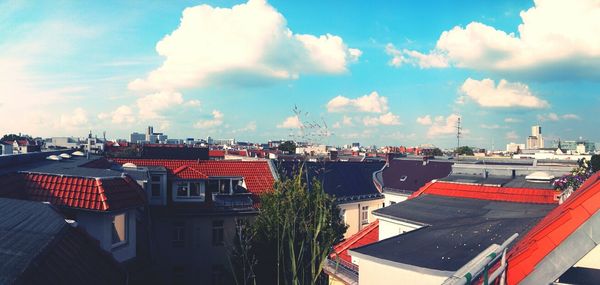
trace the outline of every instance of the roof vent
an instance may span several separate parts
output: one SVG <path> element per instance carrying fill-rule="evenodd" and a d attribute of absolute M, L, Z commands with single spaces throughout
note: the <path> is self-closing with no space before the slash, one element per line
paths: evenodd
<path fill-rule="evenodd" d="M 67 159 L 71 158 L 71 155 L 70 155 L 66 153 L 61 153 L 59 156 L 64 159 Z"/>
<path fill-rule="evenodd" d="M 58 161 L 62 160 L 62 157 L 55 155 L 51 155 L 45 158 L 48 160 Z"/>
<path fill-rule="evenodd" d="M 545 172 L 541 171 L 537 171 L 530 174 L 525 177 L 527 181 L 549 182 L 556 177 Z"/>
<path fill-rule="evenodd" d="M 76 151 L 71 154 L 74 156 L 84 156 L 86 155 L 82 152 L 80 151 Z"/>
<path fill-rule="evenodd" d="M 136 167 L 138 166 L 133 163 L 126 163 L 121 166 L 124 168 L 138 168 Z"/>

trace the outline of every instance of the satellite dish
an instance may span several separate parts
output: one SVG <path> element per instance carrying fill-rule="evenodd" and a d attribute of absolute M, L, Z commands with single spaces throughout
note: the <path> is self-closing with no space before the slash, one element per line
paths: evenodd
<path fill-rule="evenodd" d="M 58 156 L 64 159 L 68 159 L 71 158 L 71 155 L 70 155 L 66 153 L 63 153 Z"/>
<path fill-rule="evenodd" d="M 55 155 L 51 155 L 45 158 L 48 160 L 58 161 L 62 160 L 62 157 Z"/>
<path fill-rule="evenodd" d="M 74 156 L 84 156 L 86 155 L 82 152 L 80 151 L 76 151 L 71 154 Z"/>

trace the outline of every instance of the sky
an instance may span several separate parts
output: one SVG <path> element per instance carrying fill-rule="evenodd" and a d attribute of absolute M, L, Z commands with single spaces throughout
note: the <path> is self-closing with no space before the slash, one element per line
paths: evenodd
<path fill-rule="evenodd" d="M 5 116 L 0 122 L 0 133 L 24 133 L 36 136 L 84 136 L 90 131 L 100 135 L 104 130 L 108 138 L 128 138 L 132 131 L 143 132 L 148 124 L 172 138 L 234 138 L 238 140 L 263 142 L 272 139 L 312 140 L 329 145 L 341 145 L 356 142 L 366 145 L 417 145 L 429 143 L 442 147 L 456 146 L 456 122 L 461 119 L 462 133 L 461 144 L 502 150 L 508 142 L 524 143 L 532 125 L 541 125 L 546 142 L 582 138 L 598 142 L 600 138 L 600 55 L 600 4 L 597 0 L 479 1 L 315 1 L 252 0 L 246 1 L 0 1 L 0 112 Z"/>

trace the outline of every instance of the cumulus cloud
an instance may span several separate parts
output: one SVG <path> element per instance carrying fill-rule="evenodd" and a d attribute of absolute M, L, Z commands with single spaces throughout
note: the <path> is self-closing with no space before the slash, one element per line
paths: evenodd
<path fill-rule="evenodd" d="M 277 128 L 282 128 L 297 129 L 302 127 L 302 124 L 298 116 L 294 115 L 296 116 L 291 116 L 286 118 L 282 123 L 277 125 Z"/>
<path fill-rule="evenodd" d="M 66 114 L 62 114 L 60 117 L 59 126 L 70 129 L 79 129 L 88 125 L 89 121 L 87 112 L 82 108 L 76 108 L 70 113 Z"/>
<path fill-rule="evenodd" d="M 405 64 L 410 64 L 414 66 L 418 66 L 423 69 L 424 68 L 442 68 L 448 66 L 448 60 L 444 55 L 434 51 L 429 54 L 424 54 L 417 51 L 409 50 L 408 49 L 398 50 L 393 44 L 389 43 L 386 46 L 386 53 L 392 57 L 388 63 L 388 64 L 395 67 L 399 67 Z"/>
<path fill-rule="evenodd" d="M 508 117 L 504 119 L 504 122 L 509 123 L 516 123 L 521 122 L 521 120 L 516 118 Z"/>
<path fill-rule="evenodd" d="M 422 125 L 430 125 L 432 124 L 432 120 L 430 115 L 424 115 L 426 116 L 418 117 L 417 116 L 416 122 Z"/>
<path fill-rule="evenodd" d="M 429 128 L 427 132 L 427 137 L 431 138 L 436 137 L 448 135 L 452 135 L 456 134 L 457 130 L 456 130 L 458 122 L 460 116 L 457 114 L 452 114 L 446 117 L 440 116 L 436 117 L 433 123 Z M 463 128 L 462 133 L 465 134 L 469 133 L 469 131 Z"/>
<path fill-rule="evenodd" d="M 137 106 L 139 110 L 139 114 L 141 118 L 148 119 L 152 119 L 161 117 L 161 112 L 172 107 L 182 104 L 184 101 L 183 96 L 178 92 L 160 92 L 147 95 L 137 100 Z"/>
<path fill-rule="evenodd" d="M 549 106 L 548 102 L 537 97 L 532 94 L 527 85 L 520 83 L 512 83 L 503 79 L 496 85 L 494 81 L 490 79 L 476 80 L 471 78 L 467 78 L 461 87 L 460 91 L 481 106 L 486 107 L 497 107 L 501 108 L 512 107 L 535 108 L 545 108 Z"/>
<path fill-rule="evenodd" d="M 375 126 L 384 125 L 388 126 L 393 125 L 400 125 L 401 123 L 399 117 L 400 116 L 395 115 L 390 112 L 386 113 L 376 117 L 372 117 L 368 116 L 363 118 L 363 124 L 366 126 Z"/>
<path fill-rule="evenodd" d="M 135 120 L 135 116 L 133 110 L 128 106 L 123 105 L 123 106 L 118 107 L 115 111 L 107 113 L 102 113 L 98 114 L 98 118 L 101 120 L 105 120 L 110 119 L 111 122 L 115 124 L 126 124 L 133 123 Z"/>
<path fill-rule="evenodd" d="M 600 79 L 600 37 L 598 37 L 598 28 L 600 24 L 600 3 L 595 0 L 567 1 L 545 0 L 537 0 L 534 7 L 520 13 L 522 22 L 518 27 L 518 34 L 509 33 L 478 22 L 472 22 L 464 27 L 457 26 L 448 31 L 444 31 L 439 38 L 434 50 L 425 56 L 442 56 L 451 64 L 457 67 L 479 70 L 501 72 L 505 74 L 520 74 L 542 79 L 573 78 L 585 78 Z M 421 67 L 427 67 L 427 59 L 419 53 L 412 54 L 403 52 L 404 58 L 400 62 L 417 61 Z M 446 67 L 431 65 L 428 67 Z"/>
<path fill-rule="evenodd" d="M 567 114 L 559 115 L 555 113 L 548 113 L 546 114 L 540 114 L 537 116 L 538 120 L 543 121 L 554 121 L 554 122 L 562 120 L 579 120 L 581 119 L 578 115 L 574 114 Z"/>
<path fill-rule="evenodd" d="M 497 124 L 490 124 L 492 125 L 486 124 L 481 124 L 480 127 L 484 129 L 494 129 L 507 128 L 505 127 L 501 126 Z"/>
<path fill-rule="evenodd" d="M 217 110 L 213 110 L 212 113 L 213 118 L 208 120 L 201 120 L 195 123 L 194 126 L 195 128 L 206 129 L 216 127 L 222 125 L 224 116 L 221 112 Z"/>
<path fill-rule="evenodd" d="M 288 28 L 285 17 L 264 0 L 251 0 L 246 3 L 227 8 L 221 8 L 204 5 L 187 8 L 183 11 L 179 27 L 159 41 L 156 46 L 157 53 L 165 59 L 162 65 L 148 74 L 146 78 L 139 78 L 129 83 L 130 90 L 172 90 L 216 84 L 245 85 L 276 80 L 296 79 L 302 74 L 312 73 L 337 74 L 346 72 L 349 64 L 359 58 L 362 52 L 357 49 L 349 48 L 340 36 L 328 34 L 318 36 L 307 34 L 295 34 Z"/>
<path fill-rule="evenodd" d="M 330 100 L 327 104 L 327 108 L 328 112 L 345 112 L 352 111 L 359 112 L 382 113 L 387 112 L 389 108 L 387 98 L 379 95 L 375 90 L 369 94 L 359 97 L 353 99 L 339 95 Z"/>

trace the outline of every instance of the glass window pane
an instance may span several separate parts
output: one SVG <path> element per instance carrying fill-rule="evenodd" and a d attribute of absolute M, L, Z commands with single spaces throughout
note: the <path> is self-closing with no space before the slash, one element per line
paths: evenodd
<path fill-rule="evenodd" d="M 229 179 L 221 179 L 220 182 L 220 193 L 227 194 L 231 193 L 230 192 L 231 184 L 230 186 L 231 180 Z"/>
<path fill-rule="evenodd" d="M 190 196 L 197 197 L 201 196 L 200 195 L 200 188 L 199 183 L 190 183 Z"/>
<path fill-rule="evenodd" d="M 161 184 L 159 183 L 155 183 L 151 184 L 151 193 L 153 197 L 160 196 L 161 194 Z"/>
<path fill-rule="evenodd" d="M 125 214 L 121 214 L 113 217 L 112 226 L 112 243 L 115 244 L 126 241 L 126 216 Z"/>
<path fill-rule="evenodd" d="M 219 181 L 217 180 L 208 180 L 206 183 L 206 190 L 210 192 L 211 193 L 217 193 L 219 189 L 218 184 L 219 186 Z"/>
<path fill-rule="evenodd" d="M 151 177 L 151 181 L 154 182 L 160 182 L 161 180 L 161 176 L 159 175 L 152 175 Z"/>
<path fill-rule="evenodd" d="M 177 196 L 183 197 L 187 197 L 188 195 L 188 183 L 178 183 L 177 186 Z"/>

